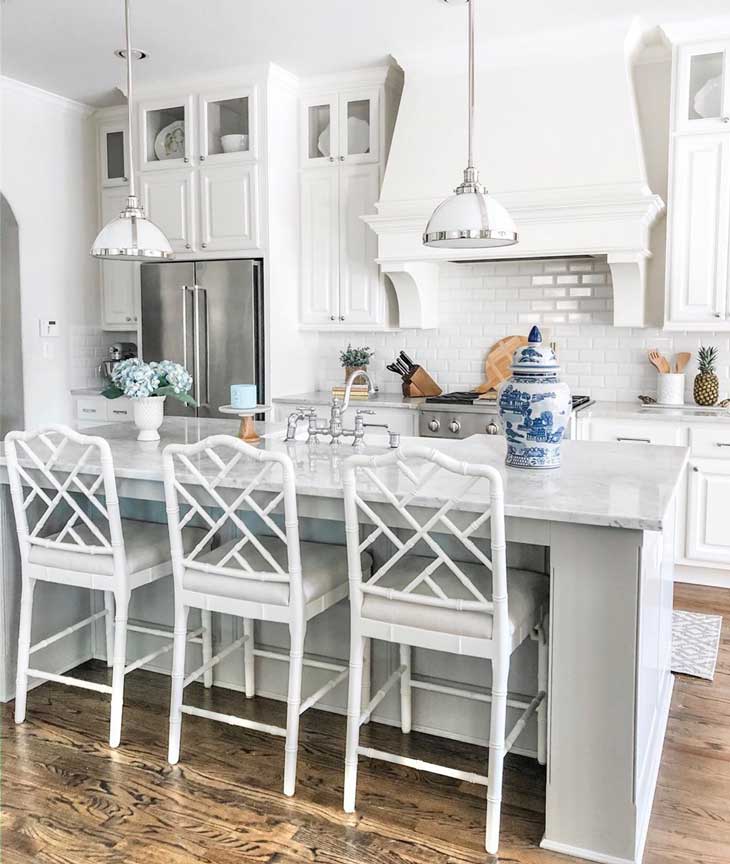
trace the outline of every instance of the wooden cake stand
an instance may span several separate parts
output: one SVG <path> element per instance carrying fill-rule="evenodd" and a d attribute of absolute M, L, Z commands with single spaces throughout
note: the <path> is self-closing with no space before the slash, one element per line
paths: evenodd
<path fill-rule="evenodd" d="M 254 445 L 260 443 L 261 439 L 257 432 L 255 427 L 254 416 L 261 413 L 266 413 L 271 410 L 271 406 L 267 405 L 257 405 L 253 408 L 247 409 L 242 409 L 236 408 L 230 405 L 225 405 L 218 408 L 221 413 L 235 415 L 241 417 L 241 422 L 238 434 L 239 438 L 247 443 Z"/>

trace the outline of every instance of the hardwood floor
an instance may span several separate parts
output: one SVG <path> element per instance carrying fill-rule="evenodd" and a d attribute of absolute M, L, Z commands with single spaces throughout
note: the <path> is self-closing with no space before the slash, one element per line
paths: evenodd
<path fill-rule="evenodd" d="M 12 704 L 2 706 L 0 860 L 5 864 L 206 864 L 317 862 L 321 864 L 469 864 L 491 860 L 483 851 L 484 808 L 482 788 L 382 762 L 360 761 L 357 814 L 345 815 L 341 809 L 345 718 L 311 710 L 303 716 L 297 794 L 292 800 L 282 796 L 283 740 L 189 716 L 184 719 L 182 762 L 173 769 L 166 761 L 168 680 L 152 673 L 136 672 L 127 679 L 122 747 L 113 752 L 106 744 L 109 704 L 96 694 L 48 683 L 30 693 L 27 722 L 17 728 L 12 721 Z M 714 683 L 678 676 L 644 864 L 730 864 L 730 591 L 677 585 L 675 605 L 679 608 L 716 612 L 724 616 L 721 651 Z M 531 759 L 510 755 L 506 765 L 500 861 L 515 864 L 565 864 L 578 860 L 538 849 L 544 821 L 544 771 Z M 397 730 L 372 724 L 363 732 L 363 741 L 435 761 L 440 757 L 467 770 L 482 770 L 486 751 L 418 733 L 405 737 Z M 195 684 L 190 690 L 198 704 L 283 724 L 285 705 L 260 698 L 247 703 L 240 694 L 215 689 L 211 695 Z M 79 670 L 86 678 L 106 680 L 107 667 L 95 662 Z"/>

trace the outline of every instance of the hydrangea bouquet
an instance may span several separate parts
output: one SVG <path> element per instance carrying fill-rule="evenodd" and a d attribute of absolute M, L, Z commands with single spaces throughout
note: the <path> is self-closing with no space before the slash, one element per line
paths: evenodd
<path fill-rule="evenodd" d="M 123 396 L 133 399 L 142 399 L 154 396 L 170 396 L 194 408 L 197 404 L 190 394 L 193 380 L 189 372 L 181 365 L 168 360 L 146 363 L 138 358 L 130 358 L 115 365 L 112 374 L 112 383 L 101 392 L 106 398 L 113 399 Z"/>

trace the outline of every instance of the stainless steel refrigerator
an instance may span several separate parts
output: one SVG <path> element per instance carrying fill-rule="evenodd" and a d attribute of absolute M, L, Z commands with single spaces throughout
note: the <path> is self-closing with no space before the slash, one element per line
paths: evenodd
<path fill-rule="evenodd" d="M 230 385 L 236 383 L 256 383 L 260 403 L 265 402 L 262 261 L 248 259 L 187 262 L 153 263 L 141 265 L 142 356 L 145 361 L 173 360 L 185 366 L 193 377 L 193 396 L 200 406 L 196 409 L 188 408 L 177 400 L 167 398 L 165 414 L 210 417 L 224 417 L 217 408 L 230 403 Z"/>

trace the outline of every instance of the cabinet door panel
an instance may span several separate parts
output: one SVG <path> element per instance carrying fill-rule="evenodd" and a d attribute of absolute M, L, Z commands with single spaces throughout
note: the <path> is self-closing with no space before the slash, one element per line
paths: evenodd
<path fill-rule="evenodd" d="M 380 276 L 377 259 L 377 238 L 373 230 L 360 217 L 374 212 L 374 206 L 379 194 L 379 169 L 377 165 L 345 165 L 340 168 L 340 226 L 339 230 L 340 284 L 340 317 L 345 325 L 375 323 L 382 319 Z"/>
<path fill-rule="evenodd" d="M 675 128 L 684 131 L 718 131 L 730 112 L 730 66 L 728 59 L 730 44 L 726 41 L 718 41 L 680 47 L 678 55 L 678 70 L 675 100 Z"/>
<path fill-rule="evenodd" d="M 220 165 L 208 166 L 200 169 L 200 208 L 201 248 L 213 251 L 254 248 L 258 246 L 257 203 L 257 169 L 255 165 L 246 164 L 242 165 Z"/>
<path fill-rule="evenodd" d="M 301 212 L 302 274 L 301 319 L 303 323 L 314 324 L 331 323 L 339 319 L 339 309 L 338 172 L 334 169 L 326 170 L 320 169 L 301 172 Z"/>
<path fill-rule="evenodd" d="M 192 212 L 194 200 L 193 185 L 193 172 L 187 169 L 179 171 L 167 171 L 141 176 L 142 195 L 147 217 L 157 225 L 166 235 L 174 251 L 184 252 L 194 248 L 194 236 L 192 224 Z"/>
<path fill-rule="evenodd" d="M 137 277 L 138 265 L 131 261 L 100 261 L 101 272 L 102 328 L 118 330 L 122 329 L 131 330 L 136 329 L 139 317 L 137 299 Z M 126 204 L 128 192 L 126 186 L 109 189 L 103 189 L 101 197 L 101 225 L 106 224 L 118 215 Z"/>
<path fill-rule="evenodd" d="M 705 135 L 675 139 L 675 145 L 671 208 L 672 216 L 669 252 L 670 320 L 677 323 L 705 322 L 711 323 L 724 318 L 727 312 L 726 296 L 730 205 L 728 162 L 730 151 L 730 136 Z"/>
<path fill-rule="evenodd" d="M 300 124 L 302 139 L 301 151 L 303 167 L 325 166 L 330 167 L 339 158 L 338 107 L 337 95 L 329 93 L 302 99 Z"/>
<path fill-rule="evenodd" d="M 694 561 L 730 565 L 730 532 L 728 526 L 727 514 L 730 510 L 730 463 L 705 460 L 693 460 L 690 466 L 689 477 L 689 490 L 687 516 L 687 557 Z"/>
<path fill-rule="evenodd" d="M 682 443 L 682 433 L 679 425 L 671 422 L 659 421 L 653 422 L 626 420 L 613 420 L 598 418 L 591 419 L 588 434 L 589 439 L 593 441 L 614 442 L 628 445 L 633 444 L 641 444 L 678 445 Z"/>
<path fill-rule="evenodd" d="M 339 100 L 339 160 L 349 164 L 378 162 L 379 158 L 379 91 L 376 87 L 366 89 L 349 91 L 340 95 Z"/>

